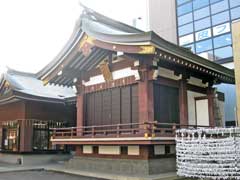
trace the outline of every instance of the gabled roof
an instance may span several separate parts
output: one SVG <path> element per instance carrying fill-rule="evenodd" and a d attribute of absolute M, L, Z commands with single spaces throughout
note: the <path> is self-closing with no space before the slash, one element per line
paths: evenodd
<path fill-rule="evenodd" d="M 75 90 L 72 88 L 65 87 L 57 85 L 48 85 L 44 86 L 41 80 L 37 79 L 36 75 L 34 74 L 16 71 L 11 69 L 8 69 L 8 71 L 2 75 L 2 76 L 0 80 L 0 103 L 4 103 L 11 102 L 14 98 L 14 100 L 19 99 L 31 100 L 42 101 L 58 103 L 64 103 L 66 98 L 74 97 L 75 95 Z"/>
<path fill-rule="evenodd" d="M 95 67 L 111 53 L 115 53 L 119 51 L 129 55 L 151 55 L 158 60 L 159 64 L 172 64 L 172 65 L 184 68 L 192 72 L 197 73 L 201 76 L 211 77 L 216 83 L 234 83 L 234 71 L 196 55 L 184 48 L 178 46 L 163 39 L 152 31 L 148 32 L 144 32 L 135 28 L 111 19 L 96 12 L 88 8 L 84 7 L 84 10 L 75 28 L 71 37 L 66 45 L 56 58 L 51 62 L 41 71 L 37 74 L 39 79 L 43 80 L 45 84 L 52 83 L 69 86 L 75 85 L 74 84 L 75 79 L 85 72 Z"/>

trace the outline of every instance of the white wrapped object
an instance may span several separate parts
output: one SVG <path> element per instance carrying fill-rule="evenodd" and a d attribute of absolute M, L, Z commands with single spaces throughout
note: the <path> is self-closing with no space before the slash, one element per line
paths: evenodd
<path fill-rule="evenodd" d="M 240 179 L 240 128 L 215 128 L 213 129 L 181 129 L 176 131 L 176 144 L 177 166 L 177 175 L 182 176 L 195 178 L 220 179 Z"/>

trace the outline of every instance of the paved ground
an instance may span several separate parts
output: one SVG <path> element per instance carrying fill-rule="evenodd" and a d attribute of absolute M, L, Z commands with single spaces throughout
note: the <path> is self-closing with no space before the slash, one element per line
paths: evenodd
<path fill-rule="evenodd" d="M 0 173 L 0 180 L 105 180 L 103 179 L 89 177 L 72 175 L 68 174 L 54 172 L 48 171 L 34 170 L 36 171 L 26 171 L 14 172 Z"/>

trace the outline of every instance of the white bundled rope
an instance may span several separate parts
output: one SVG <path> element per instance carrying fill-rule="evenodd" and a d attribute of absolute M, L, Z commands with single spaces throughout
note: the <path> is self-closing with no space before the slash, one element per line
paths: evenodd
<path fill-rule="evenodd" d="M 208 179 L 240 179 L 240 128 L 216 128 L 212 129 L 181 129 L 176 131 L 176 145 L 177 167 L 177 175 L 182 176 L 193 178 Z"/>

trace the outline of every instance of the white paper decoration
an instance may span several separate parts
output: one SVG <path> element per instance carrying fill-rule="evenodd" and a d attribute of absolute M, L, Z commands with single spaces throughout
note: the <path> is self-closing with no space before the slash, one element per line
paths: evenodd
<path fill-rule="evenodd" d="M 177 174 L 181 176 L 204 179 L 240 179 L 240 128 L 216 128 L 212 129 L 181 129 L 176 131 L 176 145 L 177 167 Z"/>

